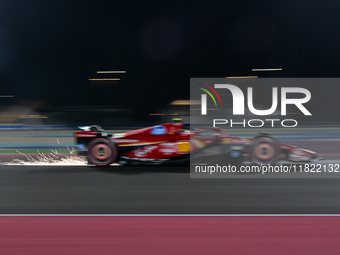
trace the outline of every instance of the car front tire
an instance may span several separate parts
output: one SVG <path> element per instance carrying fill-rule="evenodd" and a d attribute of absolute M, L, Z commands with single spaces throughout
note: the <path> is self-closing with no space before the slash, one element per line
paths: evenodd
<path fill-rule="evenodd" d="M 107 139 L 102 138 L 98 138 L 91 141 L 88 146 L 88 158 L 89 162 L 97 166 L 107 166 L 111 164 L 116 160 L 117 156 L 117 146 L 113 143 Z"/>

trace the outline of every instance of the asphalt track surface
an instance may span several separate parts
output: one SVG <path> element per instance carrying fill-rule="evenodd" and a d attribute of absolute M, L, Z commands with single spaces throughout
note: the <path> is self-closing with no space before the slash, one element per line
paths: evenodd
<path fill-rule="evenodd" d="M 190 179 L 189 167 L 112 167 L 102 168 L 86 166 L 10 166 L 0 165 L 0 214 L 340 214 L 340 178 L 327 179 Z"/>

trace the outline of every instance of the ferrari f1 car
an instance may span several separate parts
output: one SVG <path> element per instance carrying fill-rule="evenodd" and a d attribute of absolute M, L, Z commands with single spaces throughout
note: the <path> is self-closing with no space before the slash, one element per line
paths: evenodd
<path fill-rule="evenodd" d="M 185 131 L 183 123 L 169 123 L 160 125 L 149 127 L 123 133 L 108 134 L 98 125 L 84 127 L 80 127 L 83 131 L 75 133 L 76 141 L 79 154 L 87 157 L 88 163 L 98 166 L 107 166 L 115 162 L 123 165 L 130 164 L 189 164 L 191 158 L 191 163 L 195 163 L 205 161 L 209 159 L 222 159 L 228 162 L 241 163 L 245 160 L 261 165 L 266 165 L 273 164 L 282 159 L 295 162 L 299 161 L 306 162 L 318 159 L 318 154 L 312 151 L 285 144 L 280 143 L 269 135 L 265 133 L 261 133 L 253 138 L 232 137 L 222 130 L 217 128 L 213 128 L 189 131 Z"/>

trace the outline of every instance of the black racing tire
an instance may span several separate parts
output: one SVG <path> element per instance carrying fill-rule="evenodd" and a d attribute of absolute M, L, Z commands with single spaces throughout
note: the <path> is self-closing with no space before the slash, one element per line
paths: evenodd
<path fill-rule="evenodd" d="M 257 137 L 252 143 L 249 148 L 249 156 L 252 162 L 259 165 L 268 165 L 276 163 L 279 160 L 280 156 L 280 147 L 277 141 L 274 139 L 270 137 Z"/>
<path fill-rule="evenodd" d="M 118 152 L 117 147 L 115 144 L 107 139 L 103 138 L 99 138 L 92 140 L 88 145 L 88 158 L 89 162 L 97 166 L 107 166 L 111 164 L 116 160 Z"/>

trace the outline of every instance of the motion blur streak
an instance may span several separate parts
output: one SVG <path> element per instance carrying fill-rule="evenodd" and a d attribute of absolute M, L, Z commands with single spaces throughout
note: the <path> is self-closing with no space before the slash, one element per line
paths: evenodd
<path fill-rule="evenodd" d="M 253 71 L 282 71 L 282 68 L 255 68 L 253 69 L 251 70 Z"/>
<path fill-rule="evenodd" d="M 103 78 L 99 78 L 97 79 L 88 79 L 91 81 L 116 81 L 121 79 L 119 78 L 105 78 L 101 79 Z"/>
<path fill-rule="evenodd" d="M 242 217 L 235 216 L 227 217 L 200 216 L 196 217 L 180 217 L 166 216 L 162 217 L 152 216 L 148 217 L 130 216 L 101 216 L 97 217 L 85 216 L 76 217 L 70 216 L 6 216 L 0 218 L 0 254 L 34 254 L 39 255 L 44 254 L 83 254 L 187 254 L 323 254 L 337 254 L 340 248 L 338 237 L 340 233 L 340 217 L 329 216 L 325 217 L 318 216 L 312 217 L 296 217 L 292 216 L 286 217 L 254 217 L 250 216 Z"/>
<path fill-rule="evenodd" d="M 97 73 L 126 73 L 126 71 L 97 71 Z"/>

